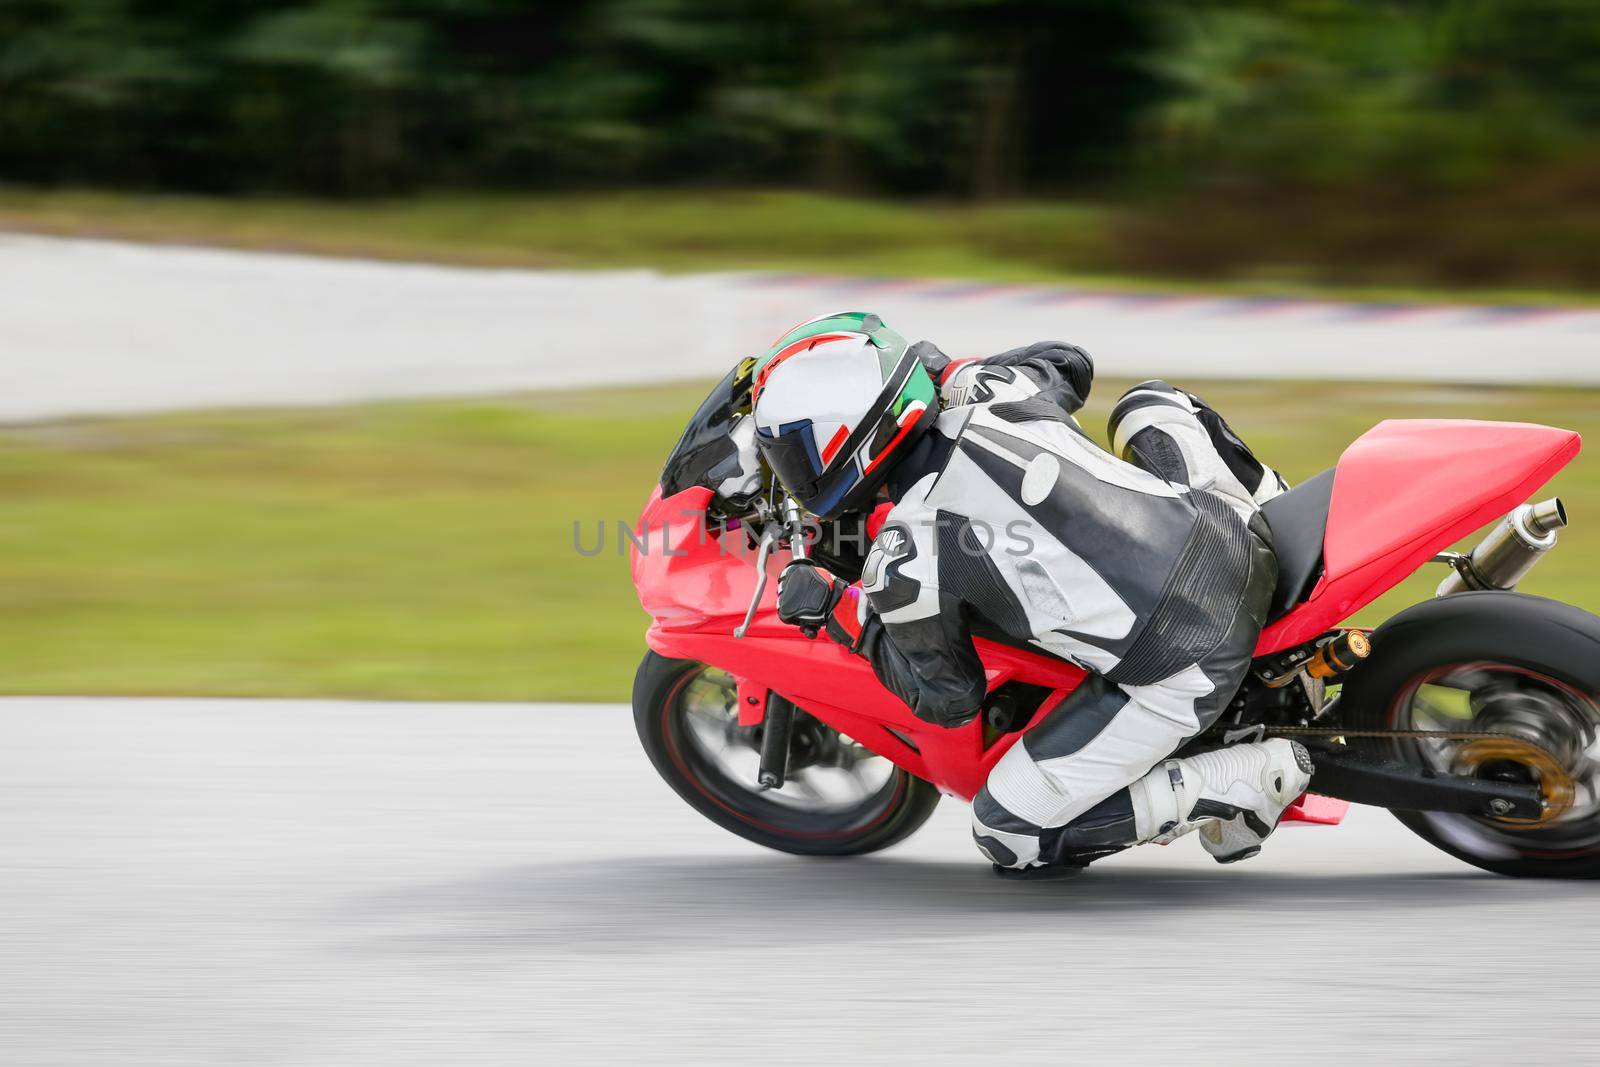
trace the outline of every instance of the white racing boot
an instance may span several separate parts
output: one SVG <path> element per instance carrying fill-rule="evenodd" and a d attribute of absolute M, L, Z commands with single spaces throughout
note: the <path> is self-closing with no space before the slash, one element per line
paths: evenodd
<path fill-rule="evenodd" d="M 1199 828 L 1204 849 L 1220 862 L 1226 863 L 1253 857 L 1276 826 L 1284 810 L 1308 789 L 1313 768 L 1308 752 L 1300 743 L 1284 739 L 1271 739 L 1263 742 L 1235 745 L 1182 759 L 1165 761 L 1130 787 L 1138 840 L 1165 844 Z"/>

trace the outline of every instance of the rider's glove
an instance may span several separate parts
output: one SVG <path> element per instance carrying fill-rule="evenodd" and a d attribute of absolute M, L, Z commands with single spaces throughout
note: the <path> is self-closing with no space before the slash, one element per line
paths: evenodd
<path fill-rule="evenodd" d="M 859 631 L 859 624 L 854 625 L 855 602 L 849 586 L 810 560 L 795 560 L 788 564 L 780 574 L 778 588 L 778 614 L 781 621 L 798 626 L 811 638 L 825 627 L 831 638 L 848 647 L 852 645 Z"/>
<path fill-rule="evenodd" d="M 796 560 L 788 564 L 780 574 L 777 601 L 778 614 L 781 621 L 801 627 L 809 636 L 814 636 L 826 623 L 843 594 L 844 583 L 838 581 L 813 562 L 806 560 Z"/>

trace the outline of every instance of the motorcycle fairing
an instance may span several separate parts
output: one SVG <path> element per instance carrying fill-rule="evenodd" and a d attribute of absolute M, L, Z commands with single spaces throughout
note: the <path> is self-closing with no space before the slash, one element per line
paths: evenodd
<path fill-rule="evenodd" d="M 970 799 L 982 785 L 989 771 L 1021 733 L 987 734 L 981 720 L 951 731 L 923 721 L 879 683 L 867 661 L 826 639 L 808 640 L 776 617 L 776 578 L 789 559 L 787 551 L 775 551 L 768 563 L 769 580 L 750 630 L 739 640 L 730 635 L 747 608 L 755 583 L 754 555 L 740 530 L 718 533 L 706 528 L 704 510 L 711 497 L 710 489 L 692 488 L 665 498 L 657 490 L 646 507 L 635 536 L 631 570 L 642 604 L 654 619 L 646 635 L 647 644 L 659 654 L 708 662 L 746 681 L 746 694 L 770 688 L 865 746 L 951 794 Z M 1082 682 L 1082 669 L 1050 657 L 980 639 L 976 643 L 992 689 L 1013 680 L 1053 690 L 1030 721 L 1030 727 Z"/>
<path fill-rule="evenodd" d="M 1356 440 L 1343 453 L 1336 468 L 1323 544 L 1324 574 L 1306 601 L 1264 630 L 1257 650 L 1260 655 L 1302 643 L 1331 628 L 1387 591 L 1440 551 L 1521 504 L 1579 452 L 1582 438 L 1572 431 L 1530 424 L 1456 420 L 1385 420 Z"/>

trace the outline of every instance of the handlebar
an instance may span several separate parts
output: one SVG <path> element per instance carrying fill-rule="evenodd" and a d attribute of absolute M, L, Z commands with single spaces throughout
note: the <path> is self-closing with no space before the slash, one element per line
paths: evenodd
<path fill-rule="evenodd" d="M 757 574 L 756 586 L 743 621 L 733 632 L 734 638 L 742 638 L 752 623 L 767 584 L 767 561 L 780 536 L 777 523 L 768 523 L 763 529 L 758 545 L 756 562 Z M 792 557 L 797 560 L 808 559 L 809 549 L 805 540 L 804 511 L 794 498 L 786 494 L 779 501 L 778 512 L 789 539 Z M 814 637 L 817 631 L 808 629 L 807 636 Z"/>
<path fill-rule="evenodd" d="M 805 528 L 802 508 L 792 497 L 785 495 L 781 505 L 781 513 L 788 531 L 792 557 L 797 560 L 809 558 L 809 547 L 805 541 Z"/>

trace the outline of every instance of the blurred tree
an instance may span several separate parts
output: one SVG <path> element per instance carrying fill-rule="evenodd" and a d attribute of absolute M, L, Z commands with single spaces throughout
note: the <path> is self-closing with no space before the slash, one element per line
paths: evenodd
<path fill-rule="evenodd" d="M 1568 0 L 1413 0 L 1407 3 L 1369 4 L 1290 0 L 1286 2 L 1167 8 L 1162 15 L 1163 41 L 1149 65 L 1172 89 L 1171 97 L 1155 111 L 1150 129 L 1167 165 L 1185 182 L 1195 173 L 1229 183 L 1332 185 L 1391 182 L 1443 188 L 1477 185 L 1505 177 L 1507 169 L 1587 150 L 1597 113 L 1592 86 L 1599 69 L 1600 19 L 1593 7 Z M 1569 31 L 1560 45 L 1551 30 L 1563 24 Z"/>
<path fill-rule="evenodd" d="M 995 197 L 1160 181 L 1182 188 L 1480 188 L 1523 179 L 1532 171 L 1591 172 L 1600 110 L 1600 16 L 1591 0 L 895 0 L 869 5 L 840 0 L 175 0 L 0 0 L 0 179 L 222 190 L 274 189 L 357 195 L 428 186 L 588 187 L 597 184 L 732 182 Z"/>
<path fill-rule="evenodd" d="M 894 189 L 1002 194 L 1113 164 L 1155 79 L 1136 63 L 1152 32 L 1146 4 L 1091 0 L 901 0 L 877 6 L 834 0 L 558 0 L 536 4 L 497 0 L 245 0 L 220 6 L 183 0 L 0 0 L 0 176 L 33 181 L 84 181 L 217 189 L 273 188 L 378 194 L 420 183 L 554 185 L 607 181 L 761 181 L 841 190 Z"/>
<path fill-rule="evenodd" d="M 413 154 L 420 146 L 408 143 L 408 105 L 414 93 L 428 34 L 418 22 L 381 16 L 367 0 L 325 0 L 313 6 L 263 12 L 240 26 L 221 58 L 238 85 L 230 110 L 242 149 L 254 162 L 262 184 L 364 192 L 385 192 L 401 185 L 419 168 Z M 292 143 L 293 152 L 276 151 Z"/>

